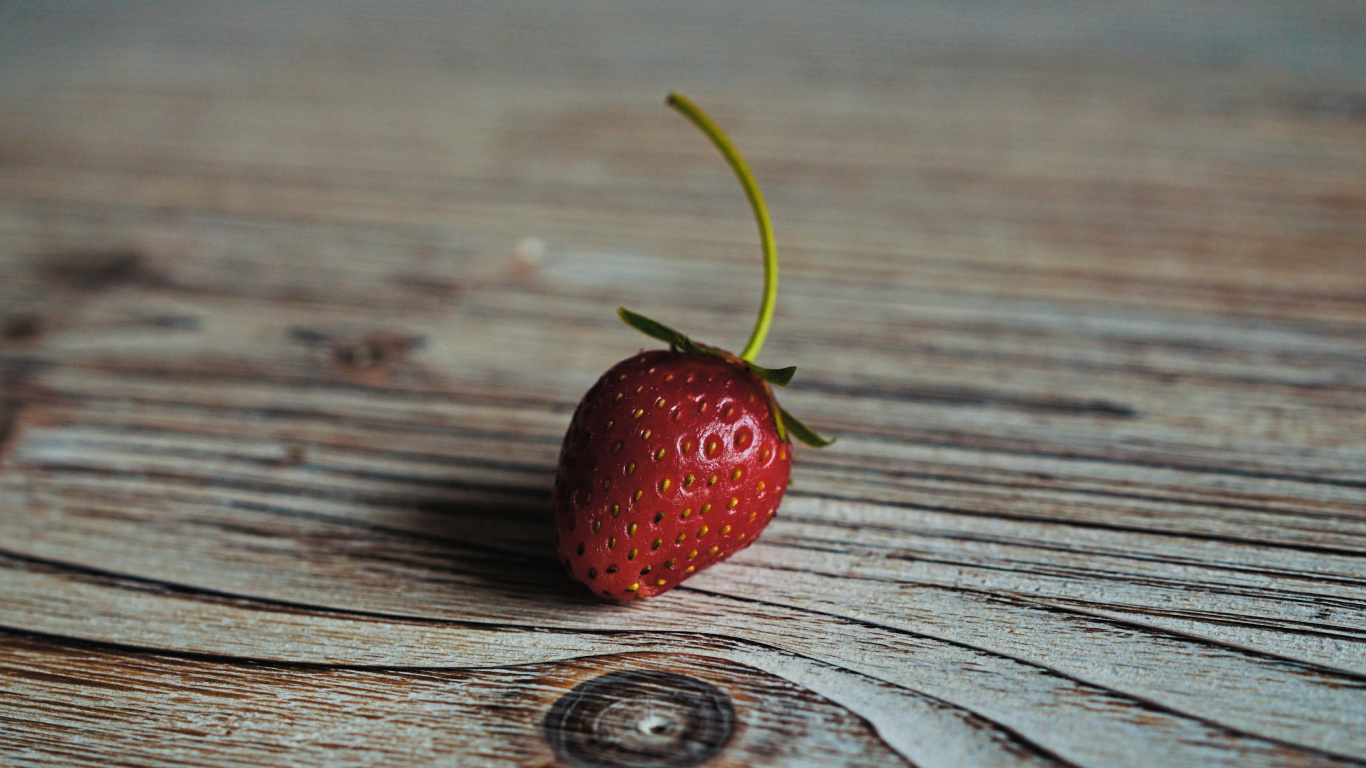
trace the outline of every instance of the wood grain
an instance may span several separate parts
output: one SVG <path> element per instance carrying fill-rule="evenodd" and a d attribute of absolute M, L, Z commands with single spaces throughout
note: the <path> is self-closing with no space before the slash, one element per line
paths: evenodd
<path fill-rule="evenodd" d="M 517 2 L 489 8 L 392 3 L 359 10 L 312 2 L 210 8 L 154 2 L 0 10 L 0 682 L 0 762 L 111 764 L 571 764 L 544 723 L 570 689 L 614 673 L 678 673 L 716 688 L 734 705 L 734 733 L 708 765 L 1348 765 L 1366 763 L 1366 14 L 1345 4 L 1151 4 L 1079 8 L 857 4 L 655 5 Z M 738 347 L 761 288 L 754 233 L 741 193 L 707 143 L 659 103 L 675 87 L 708 107 L 745 152 L 770 201 L 784 268 L 778 315 L 761 363 L 801 367 L 783 405 L 840 443 L 799 453 L 785 506 L 755 546 L 658 599 L 606 605 L 563 577 L 552 556 L 547 513 L 555 453 L 575 402 L 603 369 L 646 344 L 612 316 L 622 303 L 714 343 Z M 682 722 L 625 705 L 626 736 L 609 744 L 657 745 Z"/>
<path fill-rule="evenodd" d="M 689 676 L 735 696 L 745 724 L 724 742 L 724 756 L 711 764 L 737 766 L 758 763 L 869 766 L 901 763 L 860 718 L 790 683 L 742 666 L 686 654 L 594 656 L 572 661 L 485 669 L 377 669 L 354 665 L 247 662 L 194 655 L 166 655 L 37 636 L 10 635 L 0 640 L 0 660 L 7 700 L 23 706 L 0 705 L 8 726 L 0 743 L 19 763 L 107 764 L 112 751 L 128 763 L 210 763 L 222 765 L 296 765 L 301 762 L 346 765 L 445 760 L 450 758 L 513 760 L 521 764 L 551 764 L 558 758 L 543 736 L 547 709 L 577 684 L 616 667 Z M 665 715 L 657 715 L 656 728 L 671 726 Z"/>

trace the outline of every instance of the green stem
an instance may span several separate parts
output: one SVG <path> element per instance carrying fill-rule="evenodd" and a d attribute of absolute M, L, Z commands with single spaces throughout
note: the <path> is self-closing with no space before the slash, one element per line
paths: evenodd
<path fill-rule="evenodd" d="M 770 328 L 776 305 L 778 266 L 775 243 L 768 212 L 758 185 L 743 159 L 723 131 L 699 107 L 677 92 L 669 93 L 666 103 L 690 120 L 715 144 L 738 177 L 753 210 L 758 226 L 764 257 L 764 293 L 757 320 L 750 337 L 739 358 L 752 363 L 761 350 Z"/>

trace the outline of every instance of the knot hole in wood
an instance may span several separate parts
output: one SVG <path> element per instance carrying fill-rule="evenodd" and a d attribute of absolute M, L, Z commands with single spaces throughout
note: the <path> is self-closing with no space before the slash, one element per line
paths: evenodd
<path fill-rule="evenodd" d="M 729 697 L 718 688 L 692 677 L 655 670 L 616 671 L 583 682 L 556 701 L 544 721 L 546 738 L 559 759 L 569 764 L 591 768 L 687 768 L 705 762 L 723 750 L 735 730 L 735 709 Z"/>

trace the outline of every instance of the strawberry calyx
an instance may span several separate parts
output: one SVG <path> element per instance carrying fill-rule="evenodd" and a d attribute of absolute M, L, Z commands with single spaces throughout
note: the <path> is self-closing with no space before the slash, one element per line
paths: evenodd
<path fill-rule="evenodd" d="M 825 438 L 809 428 L 779 405 L 770 385 L 785 386 L 791 381 L 797 370 L 795 366 L 780 368 L 767 368 L 743 359 L 724 349 L 694 341 L 686 335 L 664 324 L 620 306 L 617 314 L 625 324 L 650 337 L 669 344 L 672 350 L 711 356 L 723 359 L 734 365 L 742 366 L 762 382 L 780 439 L 790 444 L 789 434 L 808 446 L 820 448 L 836 442 L 834 438 Z"/>
<path fill-rule="evenodd" d="M 773 394 L 771 385 L 787 386 L 795 374 L 797 367 L 767 368 L 754 363 L 766 339 L 775 313 L 778 277 L 778 262 L 771 222 L 761 190 L 743 158 L 721 128 L 698 106 L 676 91 L 667 96 L 666 104 L 684 116 L 709 138 L 735 173 L 750 204 L 757 224 L 764 259 L 764 287 L 761 304 L 753 330 L 742 352 L 737 356 L 726 350 L 697 342 L 670 327 L 624 308 L 618 308 L 618 315 L 626 324 L 651 337 L 668 343 L 672 349 L 717 357 L 744 368 L 762 383 L 781 440 L 790 444 L 789 432 L 804 444 L 814 447 L 826 447 L 835 441 L 819 435 L 780 406 Z"/>

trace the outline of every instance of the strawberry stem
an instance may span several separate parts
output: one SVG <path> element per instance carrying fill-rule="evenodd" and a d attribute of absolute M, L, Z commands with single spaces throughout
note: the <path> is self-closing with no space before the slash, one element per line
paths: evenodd
<path fill-rule="evenodd" d="M 776 305 L 778 270 L 776 247 L 768 212 L 758 185 L 743 159 L 723 131 L 699 107 L 677 92 L 671 92 L 666 100 L 666 104 L 681 113 L 702 131 L 720 151 L 738 177 L 753 210 L 758 226 L 764 257 L 764 292 L 759 314 L 749 340 L 739 356 L 744 361 L 752 363 L 759 353 L 768 335 Z"/>

